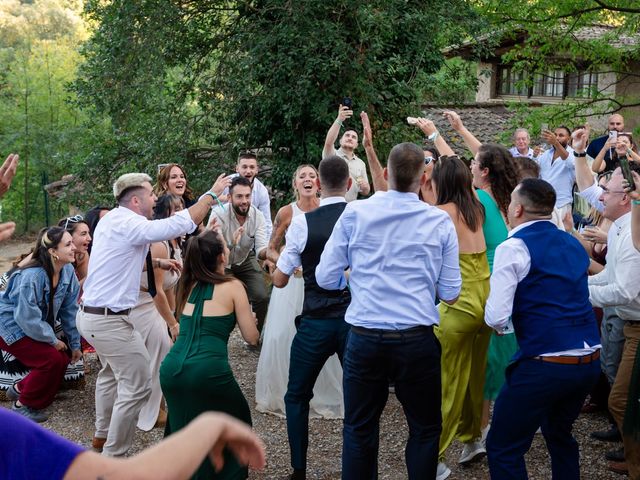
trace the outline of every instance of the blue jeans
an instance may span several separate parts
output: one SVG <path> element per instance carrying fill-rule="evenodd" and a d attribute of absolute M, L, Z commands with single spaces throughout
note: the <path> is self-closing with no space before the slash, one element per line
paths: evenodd
<path fill-rule="evenodd" d="M 596 360 L 586 364 L 569 365 L 545 362 L 533 359 L 525 359 L 510 365 L 506 373 L 506 381 L 495 403 L 492 422 L 487 439 L 487 451 L 491 480 L 516 480 L 528 478 L 524 458 L 531 445 L 536 430 L 540 426 L 550 454 L 553 479 L 571 480 L 580 478 L 578 445 L 571 433 L 573 424 L 579 414 L 584 401 L 600 375 L 600 361 Z"/>
<path fill-rule="evenodd" d="M 342 364 L 346 339 L 349 332 L 349 325 L 341 318 L 326 318 L 320 319 L 303 317 L 297 328 L 297 332 L 292 342 L 291 349 L 288 387 L 284 398 L 287 424 L 287 430 L 291 454 L 291 464 L 294 469 L 306 470 L 306 461 L 308 445 L 308 431 L 309 403 L 313 396 L 313 388 L 323 366 L 332 354 L 337 353 Z"/>
<path fill-rule="evenodd" d="M 361 329 L 353 327 L 349 336 L 343 367 L 343 380 L 345 403 L 345 415 L 343 437 L 342 480 L 365 480 L 377 478 L 377 461 L 379 441 L 379 419 L 387 401 L 389 382 L 394 382 L 396 395 L 403 407 L 409 428 L 409 437 L 405 451 L 405 456 L 409 479 L 432 479 L 436 477 L 439 439 L 442 421 L 441 412 L 441 384 L 440 345 L 431 327 L 420 327 L 408 330 L 383 332 L 379 330 Z"/>

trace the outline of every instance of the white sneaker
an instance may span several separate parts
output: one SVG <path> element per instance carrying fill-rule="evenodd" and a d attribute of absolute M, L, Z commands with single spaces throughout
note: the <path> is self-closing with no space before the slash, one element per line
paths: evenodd
<path fill-rule="evenodd" d="M 464 444 L 464 448 L 460 457 L 459 462 L 461 464 L 465 464 L 470 462 L 477 458 L 480 455 L 486 454 L 486 450 L 480 438 L 479 438 L 471 442 Z"/>
<path fill-rule="evenodd" d="M 488 424 L 481 432 L 481 441 L 484 447 L 486 448 L 486 441 L 490 428 L 490 424 Z"/>
<path fill-rule="evenodd" d="M 437 467 L 436 480 L 444 480 L 448 478 L 451 474 L 451 471 L 444 462 L 439 462 Z"/>

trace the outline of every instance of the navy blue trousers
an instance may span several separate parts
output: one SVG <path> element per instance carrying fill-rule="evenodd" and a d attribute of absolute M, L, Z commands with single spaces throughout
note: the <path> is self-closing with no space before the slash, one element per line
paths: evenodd
<path fill-rule="evenodd" d="M 540 427 L 550 454 L 553 480 L 576 480 L 580 478 L 578 445 L 572 434 L 573 423 L 579 414 L 585 398 L 597 381 L 600 371 L 599 359 L 588 364 L 568 365 L 545 362 L 533 359 L 524 359 L 510 365 L 506 372 L 506 381 L 495 402 L 493 417 L 486 444 L 491 480 L 519 480 L 528 478 L 524 458 L 531 445 L 536 430 Z"/>
<path fill-rule="evenodd" d="M 297 332 L 292 342 L 291 348 L 288 387 L 285 396 L 285 405 L 288 437 L 291 455 L 291 464 L 294 469 L 306 469 L 306 463 L 308 444 L 308 432 L 309 404 L 313 396 L 313 388 L 322 368 L 332 354 L 337 353 L 342 364 L 346 339 L 349 332 L 349 325 L 341 318 L 326 318 L 320 319 L 303 317 L 297 328 Z"/>
<path fill-rule="evenodd" d="M 436 475 L 442 419 L 441 414 L 441 349 L 432 327 L 421 327 L 405 332 L 383 333 L 377 330 L 360 331 L 353 328 L 347 342 L 343 367 L 343 380 L 345 403 L 345 417 L 343 435 L 342 480 L 363 480 L 376 479 L 378 471 L 379 425 L 380 416 L 387 402 L 389 382 L 394 382 L 396 395 L 403 407 L 409 428 L 409 436 L 405 452 L 409 480 L 435 479 Z"/>

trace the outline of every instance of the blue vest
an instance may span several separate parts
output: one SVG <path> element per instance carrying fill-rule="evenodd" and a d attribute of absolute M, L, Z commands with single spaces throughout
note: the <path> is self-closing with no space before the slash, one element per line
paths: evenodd
<path fill-rule="evenodd" d="M 588 283 L 588 275 L 589 257 L 580 243 L 570 235 L 558 229 L 550 222 L 535 222 L 512 235 L 523 241 L 531 255 L 531 266 L 528 274 L 518 285 L 515 293 L 512 319 L 520 350 L 514 355 L 514 360 L 532 357 L 547 353 L 584 348 L 584 342 L 591 346 L 601 343 L 594 314 L 589 300 Z"/>

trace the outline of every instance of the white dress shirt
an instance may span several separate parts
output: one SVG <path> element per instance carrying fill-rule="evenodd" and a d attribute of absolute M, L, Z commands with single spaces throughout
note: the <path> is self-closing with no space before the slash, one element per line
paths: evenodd
<path fill-rule="evenodd" d="M 534 220 L 519 225 L 509 232 L 507 239 L 497 247 L 494 258 L 493 269 L 490 279 L 490 294 L 485 307 L 485 323 L 501 333 L 509 323 L 513 308 L 515 293 L 519 283 L 528 275 L 531 265 L 531 257 L 528 249 L 523 241 L 519 238 L 512 238 L 515 233 L 535 223 L 548 220 Z M 550 352 L 540 356 L 556 356 L 563 355 L 582 356 L 594 352 L 600 345 L 589 346 L 585 343 L 583 349 L 575 349 L 559 352 Z"/>
<path fill-rule="evenodd" d="M 594 184 L 580 192 L 579 191 L 579 196 L 583 198 L 592 206 L 598 211 L 602 213 L 604 210 L 604 205 L 601 201 L 600 198 L 603 192 L 602 186 L 601 188 L 595 180 Z"/>
<path fill-rule="evenodd" d="M 82 301 L 84 305 L 95 307 L 106 307 L 118 312 L 133 307 L 137 304 L 141 277 L 146 256 L 151 243 L 176 238 L 193 231 L 197 228 L 187 209 L 178 212 L 169 218 L 158 220 L 150 220 L 125 207 L 120 206 L 108 212 L 100 221 L 95 229 L 92 250 L 89 260 L 87 277 L 84 283 Z"/>
<path fill-rule="evenodd" d="M 600 307 L 615 307 L 617 315 L 624 320 L 640 321 L 640 254 L 633 245 L 631 235 L 631 211 L 616 220 L 610 228 L 608 234 L 606 261 L 606 266 L 600 273 L 589 277 L 589 292 L 592 305 Z"/>
<path fill-rule="evenodd" d="M 295 269 L 301 266 L 301 255 L 305 248 L 308 237 L 308 225 L 305 216 L 301 214 L 293 217 L 285 236 L 285 247 L 279 257 L 277 264 L 277 268 L 286 275 L 290 276 L 294 273 Z M 319 207 L 332 204 L 346 202 L 345 197 L 329 197 L 321 199 Z"/>
<path fill-rule="evenodd" d="M 367 328 L 394 330 L 439 324 L 439 316 L 435 303 L 436 293 L 441 299 L 452 300 L 458 297 L 462 283 L 459 265 L 457 235 L 452 221 L 446 212 L 420 201 L 417 194 L 390 190 L 386 192 L 377 192 L 370 198 L 349 203 L 338 220 L 321 256 L 316 272 L 318 286 L 331 290 L 344 288 L 344 270 L 350 267 L 349 287 L 353 298 L 344 319 L 352 325 Z"/>
<path fill-rule="evenodd" d="M 354 154 L 350 160 L 346 153 L 342 148 L 338 148 L 334 153 L 344 159 L 347 163 L 349 167 L 349 171 L 352 182 L 351 186 L 345 195 L 346 202 L 350 202 L 356 200 L 358 196 L 360 189 L 357 179 L 361 177 L 369 184 L 365 162 Z"/>
<path fill-rule="evenodd" d="M 558 156 L 554 161 L 555 149 L 551 148 L 539 156 L 536 160 L 540 166 L 540 178 L 546 181 L 552 185 L 556 193 L 556 202 L 555 207 L 560 208 L 573 202 L 573 186 L 575 182 L 575 160 L 573 151 L 570 147 L 566 147 L 569 156 L 564 160 Z"/>

